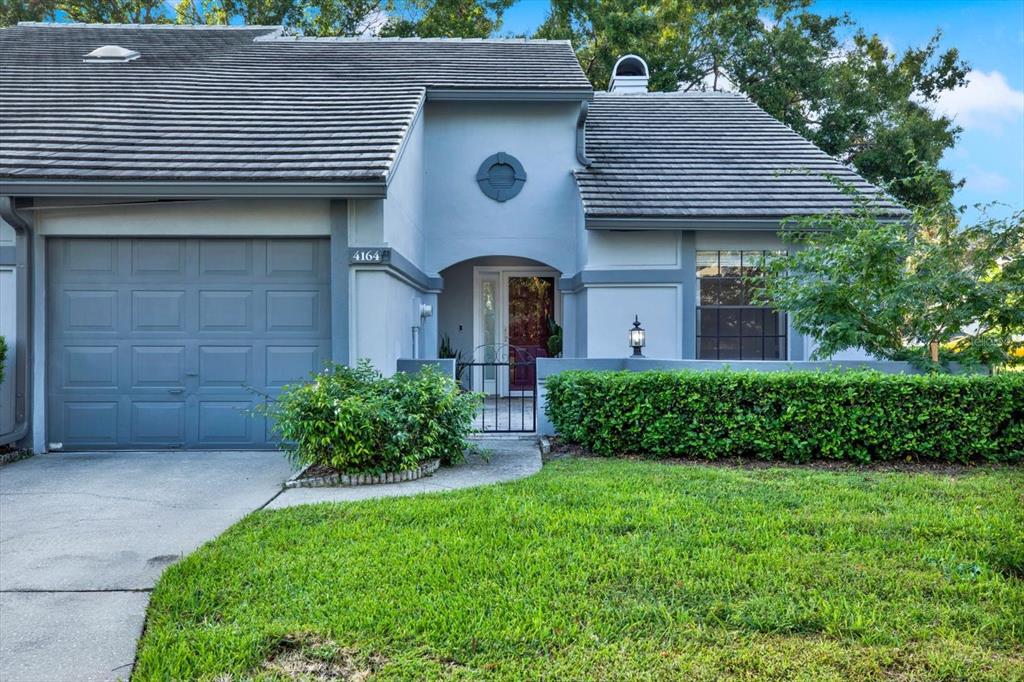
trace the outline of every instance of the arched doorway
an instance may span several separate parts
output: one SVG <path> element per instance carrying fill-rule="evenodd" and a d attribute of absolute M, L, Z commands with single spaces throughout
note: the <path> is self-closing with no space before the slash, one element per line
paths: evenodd
<path fill-rule="evenodd" d="M 438 296 L 439 319 L 439 354 L 455 358 L 459 381 L 465 389 L 483 393 L 486 399 L 477 424 L 478 430 L 488 432 L 531 432 L 535 430 L 536 358 L 558 355 L 561 350 L 561 298 L 558 292 L 559 272 L 539 262 L 524 258 L 506 257 L 481 257 L 457 263 L 442 271 L 446 289 Z"/>

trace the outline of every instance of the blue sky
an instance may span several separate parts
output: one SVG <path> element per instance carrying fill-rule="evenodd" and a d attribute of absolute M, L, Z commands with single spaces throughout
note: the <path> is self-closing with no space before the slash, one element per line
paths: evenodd
<path fill-rule="evenodd" d="M 829 14 L 847 13 L 868 32 L 878 33 L 887 44 L 896 49 L 923 45 L 938 27 L 943 32 L 942 47 L 957 47 L 973 70 L 967 87 L 944 98 L 939 106 L 964 128 L 958 145 L 947 153 L 943 165 L 967 182 L 956 198 L 958 203 L 968 205 L 998 201 L 1018 210 L 1024 208 L 1024 0 L 848 0 L 844 2 L 820 0 L 813 5 L 816 11 Z M 521 0 L 506 13 L 503 33 L 531 33 L 543 21 L 549 6 L 548 0 Z M 992 213 L 1005 216 L 1011 209 L 1000 209 Z"/>

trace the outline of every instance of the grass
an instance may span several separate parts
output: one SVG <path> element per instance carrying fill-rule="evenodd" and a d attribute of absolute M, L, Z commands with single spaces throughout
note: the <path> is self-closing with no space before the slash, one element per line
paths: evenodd
<path fill-rule="evenodd" d="M 509 484 L 442 494 L 255 513 L 166 572 L 154 593 L 133 679 L 290 679 L 304 671 L 313 679 L 347 679 L 373 672 L 377 679 L 878 679 L 895 680 L 1024 679 L 1024 468 L 981 469 L 965 475 L 819 471 L 793 468 L 759 470 L 584 459 L 557 461 L 532 478 Z"/>

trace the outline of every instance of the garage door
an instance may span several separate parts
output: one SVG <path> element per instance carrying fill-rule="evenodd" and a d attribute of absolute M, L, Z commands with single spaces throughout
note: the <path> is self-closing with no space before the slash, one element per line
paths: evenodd
<path fill-rule="evenodd" d="M 161 448 L 247 448 L 272 446 L 272 437 L 265 419 L 250 413 L 253 407 L 288 384 L 321 367 L 330 354 L 329 242 L 317 239 L 76 239 L 48 239 L 48 403 L 49 441 L 62 443 L 64 449 Z"/>

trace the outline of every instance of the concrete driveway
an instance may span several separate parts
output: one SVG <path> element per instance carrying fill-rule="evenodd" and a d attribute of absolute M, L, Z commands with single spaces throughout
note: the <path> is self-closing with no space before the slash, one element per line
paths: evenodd
<path fill-rule="evenodd" d="M 534 474 L 541 468 L 541 457 L 534 439 L 483 439 L 478 445 L 484 456 L 471 455 L 457 467 L 443 467 L 433 477 L 405 483 L 344 488 L 293 489 L 282 492 L 282 485 L 291 473 L 282 455 L 276 452 L 139 452 L 42 455 L 0 467 L 0 682 L 52 682 L 126 679 L 130 674 L 137 640 L 141 633 L 150 591 L 166 567 L 219 534 L 248 513 L 263 507 L 271 509 L 324 501 L 344 502 L 370 498 L 446 491 L 513 480 Z"/>
<path fill-rule="evenodd" d="M 150 590 L 166 567 L 276 496 L 291 472 L 278 452 L 126 452 L 42 455 L 0 467 L 0 681 L 9 682 L 112 680 L 129 676 L 137 639 L 141 632 Z"/>

